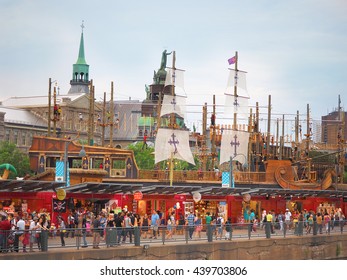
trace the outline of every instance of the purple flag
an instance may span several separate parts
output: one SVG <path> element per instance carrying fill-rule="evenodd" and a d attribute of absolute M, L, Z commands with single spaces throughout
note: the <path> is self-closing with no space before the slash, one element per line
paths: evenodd
<path fill-rule="evenodd" d="M 236 56 L 233 57 L 228 59 L 228 61 L 229 65 L 234 64 L 236 61 Z"/>

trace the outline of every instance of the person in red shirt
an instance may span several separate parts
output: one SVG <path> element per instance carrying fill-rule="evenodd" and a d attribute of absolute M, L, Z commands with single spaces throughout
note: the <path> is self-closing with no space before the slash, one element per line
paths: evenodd
<path fill-rule="evenodd" d="M 148 145 L 147 144 L 147 136 L 148 135 L 144 134 L 143 141 L 142 151 L 144 148 L 145 146 L 147 150 Z"/>
<path fill-rule="evenodd" d="M 0 215 L 0 253 L 3 253 L 8 251 L 7 244 L 7 239 L 10 233 L 11 227 L 10 221 L 7 218 L 7 217 Z"/>

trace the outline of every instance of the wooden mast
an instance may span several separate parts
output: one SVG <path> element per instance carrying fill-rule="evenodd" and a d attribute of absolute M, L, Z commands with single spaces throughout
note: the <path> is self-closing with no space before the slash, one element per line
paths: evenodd
<path fill-rule="evenodd" d="M 57 119 L 56 121 L 56 117 L 54 114 L 53 123 L 53 131 L 54 137 L 57 137 L 56 129 L 56 125 Z M 54 107 L 58 106 L 56 104 L 56 87 L 54 87 L 53 98 L 54 96 Z"/>
<path fill-rule="evenodd" d="M 51 78 L 49 78 L 49 82 L 48 99 L 48 137 L 52 136 L 51 135 Z"/>
<path fill-rule="evenodd" d="M 237 91 L 237 84 L 235 78 L 234 80 L 234 104 L 235 102 L 234 106 L 237 106 L 237 96 L 238 98 Z M 237 76 L 238 66 L 238 53 L 236 50 L 235 55 L 235 76 Z M 234 112 L 234 120 L 233 129 L 236 130 L 237 130 L 237 114 L 238 113 Z"/>
<path fill-rule="evenodd" d="M 207 124 L 207 104 L 206 101 L 203 107 L 203 115 L 202 130 L 202 134 L 201 151 L 202 169 L 202 171 L 206 171 L 207 165 L 206 167 L 207 161 L 206 149 L 206 144 L 207 130 L 206 132 Z"/>
<path fill-rule="evenodd" d="M 214 117 L 214 124 L 212 124 L 212 138 L 211 145 L 212 143 L 211 150 L 211 161 L 212 167 L 211 165 L 211 170 L 214 170 L 215 166 L 216 150 L 216 117 L 215 119 L 216 113 L 216 102 L 215 95 L 213 95 L 213 113 L 212 113 Z"/>
<path fill-rule="evenodd" d="M 268 100 L 268 120 L 267 129 L 266 146 L 266 156 L 267 160 L 269 159 L 270 155 L 270 137 L 271 121 L 271 95 L 269 95 Z"/>
<path fill-rule="evenodd" d="M 110 128 L 110 147 L 113 147 L 113 133 L 114 125 L 113 127 L 114 121 L 114 104 L 113 99 L 114 91 L 113 80 L 111 83 L 111 93 L 110 108 L 110 124 L 109 122 Z"/>
<path fill-rule="evenodd" d="M 105 133 L 106 117 L 106 92 L 104 92 L 103 108 L 102 119 L 102 145 L 104 148 L 105 144 Z"/>
<path fill-rule="evenodd" d="M 176 71 L 175 64 L 176 57 L 175 55 L 175 51 L 173 51 L 172 69 L 173 73 L 173 79 L 171 87 L 171 92 L 172 96 L 175 96 L 175 69 Z M 171 152 L 170 161 L 170 188 L 173 184 L 173 152 Z M 176 122 L 175 113 L 171 113 L 170 116 L 170 122 L 169 126 L 171 129 L 175 129 L 176 125 Z"/>
<path fill-rule="evenodd" d="M 310 108 L 308 103 L 307 105 L 307 119 L 306 126 L 307 124 L 306 141 L 306 149 L 307 165 L 307 177 L 308 181 L 311 181 L 311 158 L 309 158 L 310 142 L 310 135 L 311 137 L 310 128 Z"/>

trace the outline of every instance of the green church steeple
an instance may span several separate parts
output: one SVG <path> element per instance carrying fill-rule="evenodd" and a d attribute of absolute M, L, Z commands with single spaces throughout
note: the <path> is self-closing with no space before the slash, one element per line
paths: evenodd
<path fill-rule="evenodd" d="M 78 57 L 77 61 L 73 66 L 72 80 L 70 81 L 71 87 L 68 93 L 89 93 L 89 66 L 86 62 L 85 58 L 84 43 L 84 37 L 83 30 L 84 26 L 83 21 L 81 27 L 82 29 Z"/>
<path fill-rule="evenodd" d="M 82 30 L 80 42 L 80 46 L 79 51 L 78 59 L 76 63 L 77 64 L 87 64 L 85 58 L 84 47 L 84 43 L 83 30 Z"/>

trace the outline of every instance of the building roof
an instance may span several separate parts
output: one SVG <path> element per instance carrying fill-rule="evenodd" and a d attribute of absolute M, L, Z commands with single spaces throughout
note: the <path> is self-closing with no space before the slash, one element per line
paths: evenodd
<path fill-rule="evenodd" d="M 113 140 L 121 140 L 136 141 L 138 136 L 138 120 L 141 116 L 141 107 L 142 103 L 138 100 L 125 100 L 121 101 L 115 101 L 114 106 L 115 120 L 118 119 L 120 124 L 114 126 Z M 105 135 L 105 139 L 109 139 L 110 132 L 108 127 L 106 127 Z"/>
<path fill-rule="evenodd" d="M 20 97 L 11 97 L 2 101 L 2 106 L 17 108 L 29 108 L 48 107 L 48 97 L 49 96 L 45 95 L 44 96 L 40 96 Z M 77 93 L 79 94 L 74 94 L 62 95 L 60 94 L 56 96 L 56 100 L 57 104 L 65 104 L 67 101 L 72 102 L 86 94 L 84 93 Z M 53 104 L 53 93 L 52 95 L 52 106 Z"/>
<path fill-rule="evenodd" d="M 77 64 L 87 64 L 85 59 L 84 44 L 84 40 L 83 33 L 82 31 L 81 35 L 79 51 L 78 59 L 76 63 Z"/>
<path fill-rule="evenodd" d="M 28 180 L 0 180 L 0 192 L 30 192 L 51 191 L 55 191 L 57 187 L 61 187 L 65 185 L 65 182 L 46 181 Z"/>
<path fill-rule="evenodd" d="M 0 106 L 0 111 L 5 113 L 4 119 L 6 124 L 7 123 L 18 124 L 25 125 L 38 126 L 47 127 L 47 123 L 39 116 L 37 116 L 31 112 L 27 110 L 14 108 L 10 108 L 2 106 Z"/>
<path fill-rule="evenodd" d="M 145 185 L 140 182 L 136 183 L 124 182 L 100 183 L 88 182 L 90 183 L 83 183 L 65 188 L 66 192 L 77 193 L 105 193 L 114 194 L 118 193 L 125 194 L 132 194 L 137 191 L 140 191 L 144 194 L 163 194 L 167 195 L 182 194 L 186 194 L 190 195 L 195 192 L 198 192 L 204 195 L 221 196 L 232 195 L 237 196 L 241 196 L 245 194 L 249 194 L 257 196 L 263 196 L 270 197 L 275 196 L 290 197 L 331 197 L 338 198 L 347 197 L 347 191 L 325 190 L 292 190 L 273 187 L 259 186 L 261 187 L 247 186 L 243 186 L 231 188 L 212 186 L 187 185 L 175 186 L 170 186 L 157 184 Z"/>

